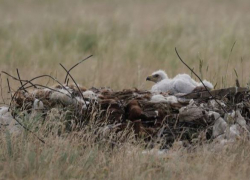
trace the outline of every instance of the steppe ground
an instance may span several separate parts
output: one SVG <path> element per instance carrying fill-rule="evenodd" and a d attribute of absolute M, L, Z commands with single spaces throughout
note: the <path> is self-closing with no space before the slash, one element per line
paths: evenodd
<path fill-rule="evenodd" d="M 132 88 L 149 89 L 153 84 L 145 81 L 147 75 L 158 69 L 165 69 L 170 77 L 180 73 L 191 73 L 188 69 L 179 61 L 173 48 L 177 47 L 184 60 L 203 78 L 217 84 L 216 88 L 234 86 L 237 75 L 242 86 L 246 86 L 250 79 L 250 0 L 122 0 L 31 0 L 0 0 L 0 69 L 15 75 L 17 67 L 22 78 L 27 79 L 43 74 L 50 74 L 62 81 L 66 73 L 60 68 L 59 63 L 69 67 L 90 54 L 95 56 L 73 70 L 72 74 L 78 82 L 86 87 L 97 87 L 108 86 L 114 89 Z M 18 137 L 11 137 L 5 134 L 0 136 L 0 179 L 250 179 L 250 142 L 241 141 L 220 150 L 216 150 L 210 146 L 202 146 L 191 152 L 181 149 L 163 156 L 159 156 L 155 153 L 149 154 L 143 154 L 143 145 L 136 143 L 132 139 L 123 145 L 112 149 L 105 143 L 93 143 L 90 131 L 83 134 L 72 134 L 61 137 L 51 135 L 44 137 L 46 144 L 42 144 L 30 134 L 24 134 Z M 2 84 L 4 97 L 8 100 L 6 76 L 2 75 Z M 18 84 L 10 80 L 11 85 L 14 89 Z M 44 78 L 40 83 L 47 83 L 48 79 Z"/>

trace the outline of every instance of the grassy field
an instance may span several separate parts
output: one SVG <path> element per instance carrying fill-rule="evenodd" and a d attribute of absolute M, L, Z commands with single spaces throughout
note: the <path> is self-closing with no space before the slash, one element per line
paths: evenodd
<path fill-rule="evenodd" d="M 154 71 L 160 69 L 166 70 L 170 78 L 179 73 L 191 73 L 188 69 L 179 61 L 173 48 L 177 47 L 184 60 L 201 76 L 217 85 L 217 88 L 235 86 L 236 71 L 241 85 L 245 86 L 250 80 L 250 27 L 249 0 L 175 0 L 95 0 L 91 1 L 83 0 L 0 0 L 0 69 L 15 75 L 17 67 L 23 79 L 27 79 L 42 74 L 50 74 L 63 81 L 65 74 L 58 64 L 63 63 L 68 68 L 91 53 L 95 56 L 73 70 L 72 74 L 78 82 L 88 88 L 93 86 L 97 87 L 108 86 L 114 89 L 132 88 L 149 89 L 153 84 L 145 81 L 146 77 Z M 112 149 L 104 143 L 98 144 L 93 143 L 90 135 L 80 134 L 71 134 L 64 137 L 58 137 L 51 135 L 45 138 L 46 144 L 41 144 L 31 135 L 24 134 L 19 137 L 10 137 L 5 134 L 0 136 L 0 179 L 166 179 L 249 179 L 249 142 L 241 142 L 218 151 L 212 151 L 210 146 L 200 147 L 194 152 L 187 152 L 182 149 L 164 156 L 158 156 L 154 153 L 149 155 L 142 153 L 143 145 L 135 143 L 131 140 L 122 146 Z M 4 95 L 7 99 L 7 91 L 6 78 L 2 74 Z M 46 83 L 49 79 L 42 79 L 40 83 Z M 11 83 L 13 88 L 17 86 L 12 80 Z"/>

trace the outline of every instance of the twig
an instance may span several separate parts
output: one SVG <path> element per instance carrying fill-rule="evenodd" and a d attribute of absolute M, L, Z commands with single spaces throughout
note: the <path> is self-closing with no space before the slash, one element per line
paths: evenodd
<path fill-rule="evenodd" d="M 67 73 L 65 79 L 64 83 L 68 82 L 67 81 L 68 76 L 71 70 L 86 60 L 93 56 L 94 55 L 91 55 L 87 57 L 82 60 L 70 68 L 68 71 L 65 69 Z"/>
<path fill-rule="evenodd" d="M 29 132 L 33 135 L 39 140 L 43 143 L 45 144 L 45 141 L 39 137 L 32 131 L 21 123 L 20 121 L 15 118 L 15 116 L 13 116 L 13 119 L 21 126 L 27 131 Z"/>
<path fill-rule="evenodd" d="M 32 83 L 30 82 L 32 81 L 18 79 L 15 77 L 4 71 L 1 72 L 3 73 L 15 80 L 20 81 L 27 82 L 31 84 L 34 88 L 38 88 Z M 27 83 L 25 85 L 21 85 L 21 87 L 24 87 Z"/>
<path fill-rule="evenodd" d="M 7 79 L 8 91 L 9 89 L 8 93 L 10 93 L 12 99 L 11 89 L 8 77 Z"/>
<path fill-rule="evenodd" d="M 50 75 L 42 75 L 38 76 L 34 78 L 30 79 L 32 80 L 20 80 L 20 81 L 26 82 L 18 89 L 21 90 L 20 88 L 22 88 L 29 83 L 34 85 L 35 86 L 33 83 L 30 83 L 33 81 L 40 78 L 44 77 L 48 77 L 55 81 L 60 85 L 61 85 L 61 87 L 65 90 L 71 95 L 72 95 L 70 91 L 66 88 L 65 87 L 65 86 L 56 79 L 54 78 Z M 11 77 L 15 80 L 18 80 L 19 82 L 19 79 L 18 79 L 11 75 L 3 71 L 2 71 L 3 73 Z"/>
<path fill-rule="evenodd" d="M 21 126 L 26 130 L 31 133 L 39 140 L 43 143 L 45 143 L 45 141 L 38 137 L 34 132 L 30 130 L 26 127 L 18 120 L 16 119 L 14 115 L 13 114 L 13 119 Z M 11 92 L 11 90 L 8 78 L 7 77 L 7 81 L 10 94 Z M 8 109 L 9 112 L 11 105 L 11 104 L 13 100 L 13 97 L 15 96 L 11 97 L 12 101 L 11 99 L 10 105 Z M 22 89 L 24 85 L 22 85 L 21 87 Z"/>
<path fill-rule="evenodd" d="M 68 86 L 69 80 L 69 79 L 68 77 L 66 85 Z"/>
<path fill-rule="evenodd" d="M 22 84 L 23 86 L 20 76 L 19 71 L 20 70 L 16 69 L 19 81 L 22 87 Z M 23 88 L 24 91 L 27 92 L 27 90 Z"/>
<path fill-rule="evenodd" d="M 232 46 L 230 52 L 229 56 L 228 57 L 226 71 L 226 77 L 227 79 L 227 74 L 229 63 L 230 58 L 233 50 L 236 43 L 236 41 L 235 41 Z"/>
<path fill-rule="evenodd" d="M 60 66 L 65 70 L 72 80 L 76 86 L 79 92 L 79 93 L 81 96 L 87 108 L 87 112 L 88 110 L 88 106 L 85 100 L 84 99 L 83 94 L 82 94 L 80 89 L 78 85 L 72 76 L 69 72 L 70 71 L 66 71 L 68 70 L 60 63 Z"/>
<path fill-rule="evenodd" d="M 69 98 L 73 98 L 71 96 L 62 92 L 55 89 L 51 88 L 50 87 L 38 84 L 35 84 L 36 86 L 49 89 L 49 90 L 60 93 L 61 94 L 63 94 L 69 97 Z M 26 89 L 31 87 L 33 86 L 29 86 L 24 89 Z M 40 88 L 39 87 L 39 89 L 40 89 Z"/>
<path fill-rule="evenodd" d="M 210 95 L 216 102 L 223 110 L 226 114 L 227 113 L 226 109 L 221 105 L 211 93 L 205 85 L 199 76 L 186 64 L 180 56 L 178 52 L 176 47 L 175 46 L 175 51 L 177 55 L 180 60 L 188 69 L 192 71 L 192 72 L 200 81 L 203 85 L 206 90 Z"/>
<path fill-rule="evenodd" d="M 30 83 L 33 81 L 40 78 L 44 77 L 48 77 L 52 79 L 61 85 L 63 89 L 65 89 L 70 95 L 72 99 L 72 95 L 67 88 L 63 87 L 65 86 L 63 85 L 57 80 L 51 76 L 49 75 L 42 75 L 31 79 L 32 80 L 20 80 L 26 82 L 20 87 L 18 89 L 11 98 L 10 104 L 9 107 L 10 105 L 9 109 L 11 106 L 12 102 L 13 102 L 15 97 L 16 97 L 18 91 L 22 89 L 29 83 L 36 87 L 33 83 Z M 3 71 L 1 71 L 5 74 L 11 77 L 15 80 L 19 80 L 18 79 L 11 75 Z M 8 83 L 8 79 L 7 77 L 7 81 Z M 43 85 L 38 85 L 41 86 Z M 9 88 L 10 90 L 10 85 Z M 46 88 L 48 88 L 47 86 Z"/>
<path fill-rule="evenodd" d="M 241 84 L 243 84 L 243 76 L 244 72 L 243 67 L 243 57 L 241 57 L 241 69 L 242 73 L 241 71 L 241 76 L 242 80 L 241 78 Z"/>
<path fill-rule="evenodd" d="M 20 81 L 21 85 L 11 98 L 10 107 L 8 108 L 10 108 L 13 101 L 16 96 L 18 91 L 20 90 L 24 90 L 26 91 L 25 87 L 28 83 L 32 85 L 29 87 L 35 87 L 39 86 L 41 87 L 50 89 L 50 90 L 58 92 L 63 94 L 65 94 L 57 90 L 42 85 L 30 83 L 33 81 L 39 78 L 44 77 L 49 77 L 59 83 L 62 87 L 63 88 L 71 95 L 71 94 L 61 83 L 51 76 L 49 75 L 42 75 L 34 78 L 30 80 L 21 80 L 17 69 L 17 73 L 19 77 L 18 79 L 15 77 L 3 71 L 3 73 L 11 77 L 15 80 L 16 80 Z M 31 133 L 38 139 L 43 143 L 45 143 L 46 142 L 39 137 L 32 131 L 23 125 L 20 121 L 16 119 L 14 115 L 13 116 L 14 120 L 21 126 L 26 130 Z M 8 77 L 7 79 L 9 90 L 9 92 L 11 92 L 11 88 L 10 87 Z M 68 96 L 72 98 L 71 96 L 67 95 Z M 21 82 L 25 82 L 24 84 Z"/>
<path fill-rule="evenodd" d="M 64 94 L 70 98 L 72 98 L 71 95 L 66 94 L 59 91 L 55 89 L 53 89 L 49 87 L 38 84 L 34 84 L 37 86 L 38 86 L 49 89 L 52 91 L 57 92 L 63 94 Z M 12 103 L 17 95 L 17 94 L 19 91 L 20 90 L 24 87 L 24 84 L 21 88 L 20 86 L 17 91 L 16 91 L 11 99 L 10 105 L 10 107 Z M 27 89 L 31 87 L 33 87 L 33 86 L 29 86 L 24 89 Z"/>
<path fill-rule="evenodd" d="M 1 92 L 1 97 L 4 104 L 5 104 L 5 101 L 3 97 L 3 93 L 2 80 L 2 74 L 0 72 L 0 86 L 1 90 L 0 88 Z"/>
<path fill-rule="evenodd" d="M 48 86 L 50 82 L 50 80 L 52 79 L 48 78 L 48 83 L 47 81 L 46 86 Z M 52 76 L 52 73 L 50 73 L 50 76 Z"/>

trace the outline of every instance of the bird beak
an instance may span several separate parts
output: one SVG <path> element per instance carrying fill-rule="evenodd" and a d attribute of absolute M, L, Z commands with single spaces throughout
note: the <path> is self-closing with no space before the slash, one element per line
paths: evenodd
<path fill-rule="evenodd" d="M 146 79 L 146 81 L 152 81 L 152 76 L 148 76 Z"/>

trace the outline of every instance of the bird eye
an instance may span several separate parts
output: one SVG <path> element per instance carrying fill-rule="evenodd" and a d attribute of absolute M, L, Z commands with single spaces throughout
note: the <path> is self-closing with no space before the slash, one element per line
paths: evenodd
<path fill-rule="evenodd" d="M 157 78 L 160 76 L 157 74 L 154 76 Z"/>

